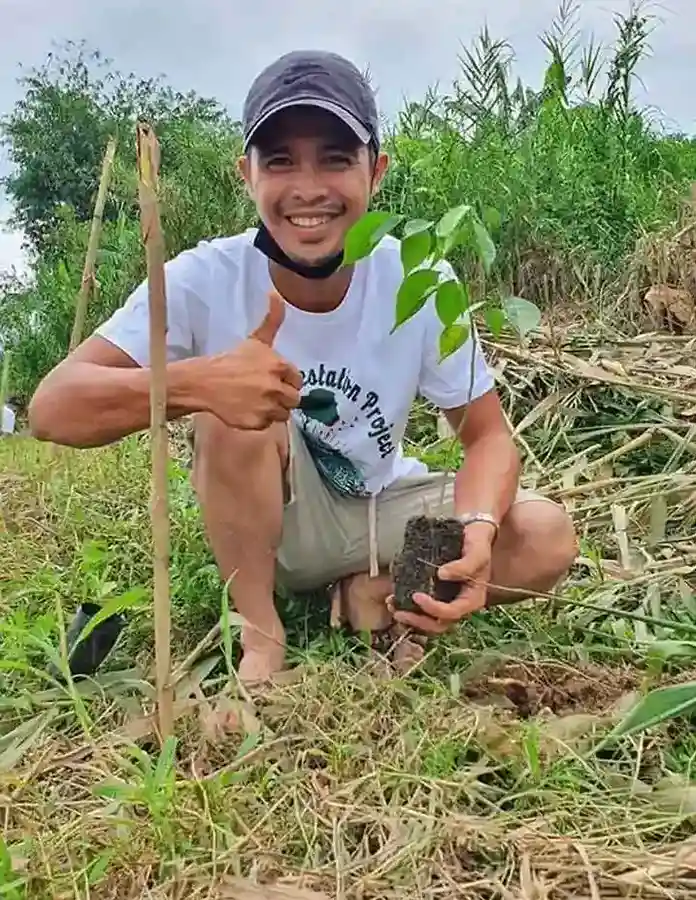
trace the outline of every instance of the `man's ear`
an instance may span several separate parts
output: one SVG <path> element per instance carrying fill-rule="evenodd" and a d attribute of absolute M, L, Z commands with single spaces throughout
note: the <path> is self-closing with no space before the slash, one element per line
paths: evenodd
<path fill-rule="evenodd" d="M 379 190 L 389 167 L 390 161 L 388 154 L 384 152 L 380 152 L 375 163 L 372 181 L 372 196 L 374 196 Z"/>
<path fill-rule="evenodd" d="M 251 184 L 251 164 L 249 156 L 243 154 L 237 161 L 236 167 L 239 175 L 240 175 L 244 182 L 248 194 L 253 200 L 253 194 Z"/>

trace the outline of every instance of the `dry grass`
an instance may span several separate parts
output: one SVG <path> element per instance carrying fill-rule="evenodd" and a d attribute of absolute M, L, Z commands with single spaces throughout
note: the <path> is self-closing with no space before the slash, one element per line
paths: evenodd
<path fill-rule="evenodd" d="M 328 630 L 328 608 L 319 600 L 288 599 L 283 606 L 297 665 L 285 682 L 262 700 L 251 701 L 238 690 L 225 646 L 190 658 L 177 687 L 176 742 L 159 749 L 154 734 L 147 442 L 134 438 L 107 450 L 57 454 L 22 438 L 2 441 L 0 576 L 3 605 L 0 716 L 0 892 L 15 898 L 192 898 L 377 900 L 456 897 L 516 900 L 691 897 L 696 873 L 696 794 L 691 784 L 696 745 L 692 732 L 678 720 L 596 751 L 598 739 L 650 685 L 693 678 L 696 609 L 691 586 L 696 565 L 694 428 L 689 407 L 696 405 L 689 339 L 656 335 L 603 341 L 601 348 L 573 331 L 546 335 L 525 349 L 499 340 L 492 346 L 508 411 L 526 455 L 526 479 L 569 504 L 581 532 L 582 554 L 568 582 L 554 599 L 479 615 L 433 647 L 420 669 L 406 679 L 395 678 L 355 640 Z M 184 470 L 171 470 L 174 660 L 180 665 L 219 616 L 221 588 L 203 539 Z M 109 664 L 94 684 L 60 688 L 45 678 L 45 662 L 78 600 L 121 596 L 133 602 L 128 630 Z M 449 442 L 438 439 L 429 413 L 419 409 L 411 426 L 412 449 L 433 463 L 451 463 Z M 253 893 L 253 883 L 276 885 L 277 893 Z"/>

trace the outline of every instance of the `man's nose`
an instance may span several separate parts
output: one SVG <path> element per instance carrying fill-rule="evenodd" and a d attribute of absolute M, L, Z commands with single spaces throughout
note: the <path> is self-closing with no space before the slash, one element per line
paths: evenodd
<path fill-rule="evenodd" d="M 315 204 L 325 199 L 328 195 L 328 190 L 319 167 L 311 162 L 306 162 L 296 168 L 292 185 L 292 199 L 310 204 Z"/>

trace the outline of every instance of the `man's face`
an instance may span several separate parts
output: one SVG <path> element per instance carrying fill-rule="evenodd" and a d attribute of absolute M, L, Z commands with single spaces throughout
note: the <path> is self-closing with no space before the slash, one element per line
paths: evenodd
<path fill-rule="evenodd" d="M 308 107 L 298 107 L 275 114 L 260 130 L 248 155 L 239 162 L 249 192 L 266 227 L 278 244 L 291 259 L 308 265 L 318 265 L 341 250 L 346 232 L 367 210 L 373 192 L 378 188 L 387 166 L 387 157 L 382 153 L 376 162 L 367 147 L 361 143 L 347 126 L 331 113 Z"/>

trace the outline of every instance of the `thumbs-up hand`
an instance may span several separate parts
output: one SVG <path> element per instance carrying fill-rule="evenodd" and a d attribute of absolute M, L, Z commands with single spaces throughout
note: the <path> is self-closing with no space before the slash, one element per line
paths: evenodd
<path fill-rule="evenodd" d="M 299 406 L 302 381 L 301 373 L 272 348 L 285 316 L 285 305 L 279 294 L 273 290 L 269 297 L 269 307 L 263 320 L 247 339 L 231 351 L 208 358 L 198 392 L 203 395 L 203 407 L 231 427 L 261 431 L 274 422 L 287 421 L 293 408 Z"/>
<path fill-rule="evenodd" d="M 271 347 L 285 318 L 285 308 L 283 300 L 276 291 L 272 291 L 269 296 L 269 308 L 264 318 L 258 327 L 251 333 L 250 337 Z"/>

